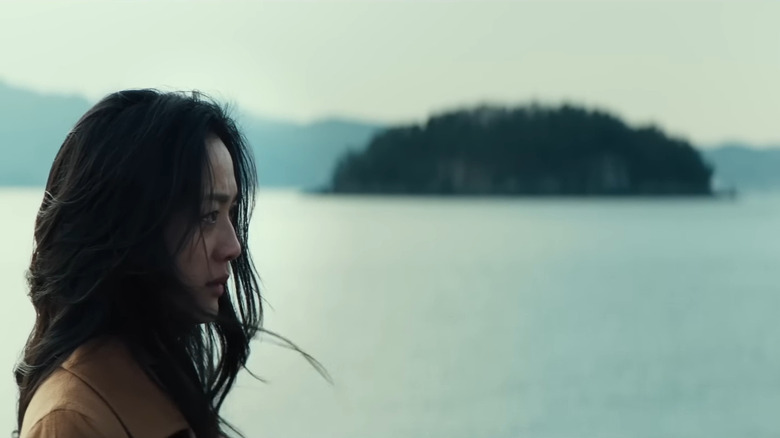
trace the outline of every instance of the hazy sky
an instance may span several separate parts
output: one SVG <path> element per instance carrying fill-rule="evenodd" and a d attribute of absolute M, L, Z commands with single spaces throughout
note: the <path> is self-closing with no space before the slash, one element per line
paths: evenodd
<path fill-rule="evenodd" d="M 303 121 L 334 115 L 389 122 L 421 120 L 432 112 L 487 101 L 512 104 L 536 100 L 553 103 L 569 100 L 614 111 L 632 123 L 656 122 L 672 133 L 704 145 L 731 139 L 780 144 L 780 1 L 547 1 L 375 1 L 329 2 L 119 1 L 41 2 L 0 0 L 0 80 L 39 90 L 82 94 L 92 99 L 119 88 L 147 86 L 204 90 L 259 115 Z"/>

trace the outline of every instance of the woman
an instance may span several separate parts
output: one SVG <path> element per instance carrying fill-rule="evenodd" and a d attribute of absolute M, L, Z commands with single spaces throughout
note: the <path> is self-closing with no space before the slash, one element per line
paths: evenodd
<path fill-rule="evenodd" d="M 38 316 L 15 373 L 20 392 L 18 425 L 21 438 L 56 437 L 149 437 L 194 436 L 201 438 L 224 436 L 231 427 L 219 416 L 221 407 L 249 353 L 250 341 L 260 329 L 263 315 L 257 276 L 247 249 L 247 232 L 256 184 L 255 166 L 243 137 L 221 107 L 197 94 L 163 93 L 152 90 L 130 90 L 110 94 L 89 110 L 69 133 L 55 159 L 35 225 L 35 246 L 28 275 L 30 296 Z"/>

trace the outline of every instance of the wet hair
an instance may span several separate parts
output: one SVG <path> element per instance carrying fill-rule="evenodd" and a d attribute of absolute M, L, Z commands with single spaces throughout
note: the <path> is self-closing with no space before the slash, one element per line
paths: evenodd
<path fill-rule="evenodd" d="M 200 93 L 166 92 L 145 89 L 120 91 L 106 96 L 83 115 L 64 141 L 52 165 L 35 225 L 33 254 L 27 276 L 30 297 L 36 312 L 36 321 L 14 373 L 20 392 L 17 423 L 20 431 L 26 409 L 36 389 L 80 344 L 107 334 L 126 342 L 134 356 L 154 359 L 139 362 L 156 381 L 164 382 L 165 390 L 199 438 L 227 435 L 227 429 L 237 432 L 219 414 L 221 406 L 248 358 L 250 341 L 261 330 L 263 310 L 258 277 L 248 250 L 248 229 L 257 181 L 256 168 L 246 141 L 223 107 Z M 206 139 L 213 134 L 225 144 L 232 158 L 238 191 L 237 205 L 230 216 L 243 252 L 230 262 L 232 280 L 219 300 L 219 314 L 208 323 L 198 325 L 194 299 L 175 268 L 175 256 L 200 227 L 202 202 L 211 185 Z M 184 218 L 177 245 L 166 244 L 166 230 L 175 218 Z"/>

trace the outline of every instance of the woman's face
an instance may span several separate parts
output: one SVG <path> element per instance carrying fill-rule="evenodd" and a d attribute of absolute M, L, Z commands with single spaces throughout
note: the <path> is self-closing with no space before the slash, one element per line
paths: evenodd
<path fill-rule="evenodd" d="M 209 136 L 206 142 L 212 173 L 213 194 L 206 193 L 202 203 L 200 232 L 195 232 L 186 243 L 182 251 L 176 256 L 176 263 L 183 280 L 195 294 L 195 301 L 202 312 L 215 316 L 219 309 L 218 299 L 224 293 L 230 272 L 230 261 L 238 257 L 242 250 L 231 221 L 231 210 L 236 204 L 237 188 L 231 155 L 223 142 L 215 136 Z"/>

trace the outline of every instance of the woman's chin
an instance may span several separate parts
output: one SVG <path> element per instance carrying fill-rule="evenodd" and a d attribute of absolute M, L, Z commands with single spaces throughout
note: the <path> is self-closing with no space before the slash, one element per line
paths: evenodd
<path fill-rule="evenodd" d="M 197 323 L 208 323 L 213 322 L 217 318 L 219 310 L 219 305 L 216 299 L 210 303 L 204 303 L 196 313 L 195 318 Z"/>

